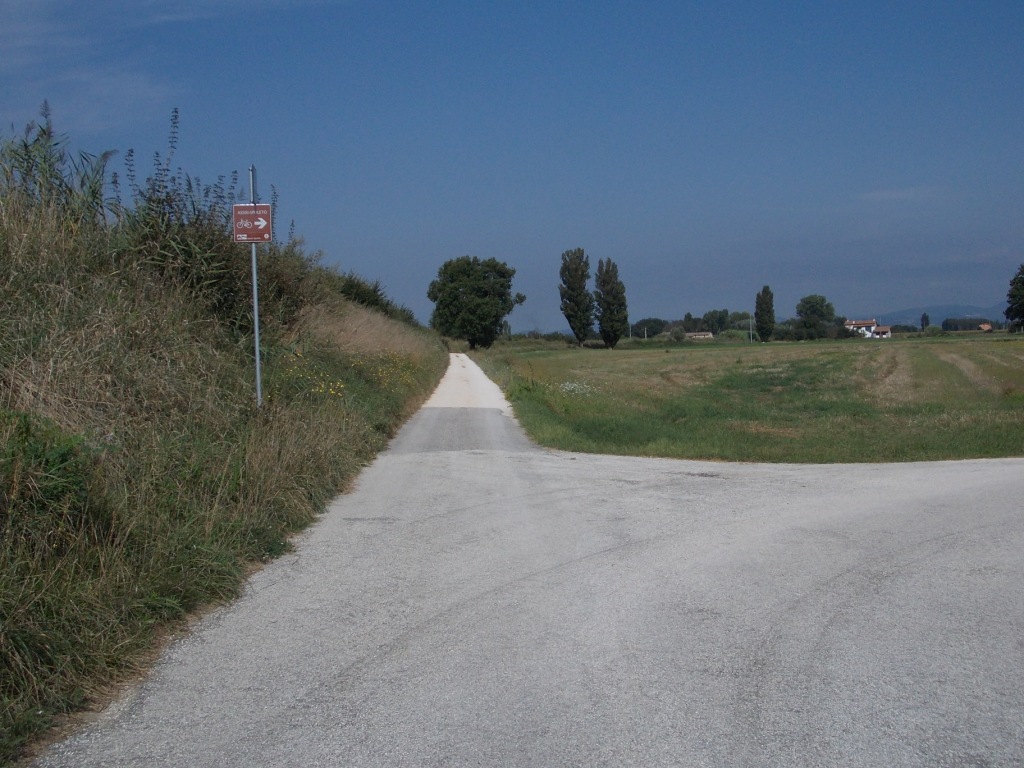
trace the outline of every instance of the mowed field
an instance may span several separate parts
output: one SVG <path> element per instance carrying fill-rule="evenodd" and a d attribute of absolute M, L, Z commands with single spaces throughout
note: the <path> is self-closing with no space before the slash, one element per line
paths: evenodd
<path fill-rule="evenodd" d="M 1024 335 L 979 335 L 931 338 L 756 344 L 692 343 L 670 347 L 621 344 L 616 350 L 580 349 L 540 342 L 509 342 L 474 356 L 488 374 L 503 387 L 528 435 L 543 446 L 572 451 L 728 461 L 815 463 L 886 462 L 1024 456 Z"/>

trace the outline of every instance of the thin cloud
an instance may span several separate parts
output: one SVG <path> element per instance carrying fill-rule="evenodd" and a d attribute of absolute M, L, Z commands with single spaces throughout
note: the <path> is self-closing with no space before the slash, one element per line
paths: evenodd
<path fill-rule="evenodd" d="M 55 58 L 61 58 L 66 51 L 83 48 L 83 36 L 74 32 L 72 27 L 63 27 L 53 18 L 46 2 L 14 2 L 10 0 L 0 5 L 0 50 L 4 50 L 0 62 L 0 74 L 13 75 L 45 66 Z"/>
<path fill-rule="evenodd" d="M 245 13 L 248 17 L 263 12 L 289 8 L 312 7 L 331 4 L 330 0 L 213 0 L 179 0 L 172 4 L 162 0 L 94 0 L 84 7 L 79 22 L 98 28 L 112 24 L 124 27 L 142 27 L 173 23 L 189 22 L 221 17 L 237 13 Z M 49 0 L 44 0 L 33 3 L 18 0 L 18 5 L 23 9 L 30 6 L 39 6 L 39 12 L 66 18 L 67 12 L 60 3 Z"/>
<path fill-rule="evenodd" d="M 948 192 L 944 187 L 923 185 L 919 186 L 876 190 L 860 195 L 858 199 L 868 202 L 923 202 L 943 199 Z"/>
<path fill-rule="evenodd" d="M 0 45 L 5 53 L 0 62 L 0 73 L 8 85 L 0 94 L 0 112 L 7 127 L 17 128 L 38 117 L 43 100 L 49 102 L 58 129 L 76 134 L 81 131 L 102 131 L 123 123 L 124 115 L 131 114 L 139 121 L 167 114 L 166 102 L 180 91 L 161 80 L 158 73 L 149 73 L 137 62 L 110 58 L 108 41 L 118 24 L 123 28 L 123 18 L 138 17 L 123 3 L 96 3 L 88 5 L 87 11 L 79 8 L 66 9 L 51 0 L 0 0 Z"/>
<path fill-rule="evenodd" d="M 59 0 L 0 0 L 0 74 L 5 86 L 0 92 L 0 130 L 22 127 L 37 116 L 44 100 L 49 102 L 59 129 L 77 134 L 80 130 L 98 132 L 121 124 L 128 113 L 138 122 L 166 118 L 169 103 L 186 95 L 182 87 L 173 85 L 159 72 L 148 72 L 144 63 L 110 56 L 111 41 L 128 30 L 209 20 L 243 12 L 248 16 L 262 12 L 327 4 L 325 0 L 186 0 L 170 4 L 163 0 L 95 0 L 89 3 L 70 4 Z"/>
<path fill-rule="evenodd" d="M 293 8 L 352 4 L 337 0 L 260 0 L 256 2 L 252 0 L 189 0 L 176 2 L 174 8 L 169 9 L 165 0 L 142 0 L 138 2 L 114 2 L 110 4 L 122 12 L 141 11 L 155 22 L 167 19 L 178 20 L 183 17 L 188 18 L 222 16 L 230 12 L 243 11 L 250 14 L 287 8 Z"/>
<path fill-rule="evenodd" d="M 53 83 L 54 95 L 50 100 L 56 124 L 75 133 L 79 131 L 100 132 L 123 124 L 125 115 L 130 114 L 138 121 L 166 119 L 169 111 L 167 105 L 182 95 L 180 89 L 158 80 L 143 72 L 117 68 L 98 68 L 69 71 Z"/>
<path fill-rule="evenodd" d="M 992 248 L 957 251 L 949 254 L 944 258 L 944 263 L 953 264 L 981 265 L 983 264 L 1000 265 L 1012 262 L 1014 253 L 1018 250 L 1008 245 L 1001 245 Z"/>
<path fill-rule="evenodd" d="M 188 23 L 243 12 L 249 15 L 287 8 L 311 7 L 329 4 L 324 0 L 184 0 L 169 5 L 165 0 L 101 0 L 73 5 L 57 0 L 0 0 L 0 49 L 5 53 L 0 59 L 0 72 L 14 72 L 39 66 L 50 67 L 73 52 L 101 50 L 102 40 L 110 35 L 112 30 L 147 27 L 173 23 Z"/>

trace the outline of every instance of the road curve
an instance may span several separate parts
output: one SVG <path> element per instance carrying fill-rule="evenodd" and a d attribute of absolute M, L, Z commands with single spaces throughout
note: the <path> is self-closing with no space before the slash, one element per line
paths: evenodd
<path fill-rule="evenodd" d="M 455 356 L 439 391 L 361 476 L 354 491 L 335 500 L 316 525 L 296 539 L 295 551 L 254 575 L 241 599 L 203 619 L 188 637 L 171 645 L 151 675 L 85 728 L 39 757 L 38 766 L 627 766 L 1024 766 L 1024 463 L 1021 459 L 888 465 L 820 466 L 732 464 L 583 455 L 543 450 L 528 442 L 496 388 L 465 356 Z"/>

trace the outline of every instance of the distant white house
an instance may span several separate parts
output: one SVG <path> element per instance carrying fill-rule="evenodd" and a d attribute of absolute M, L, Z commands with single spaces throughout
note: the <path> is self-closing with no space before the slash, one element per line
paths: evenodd
<path fill-rule="evenodd" d="M 867 338 L 891 338 L 892 334 L 892 330 L 891 326 L 879 325 L 874 318 L 869 320 L 847 320 L 844 325 L 848 330 L 856 332 Z"/>

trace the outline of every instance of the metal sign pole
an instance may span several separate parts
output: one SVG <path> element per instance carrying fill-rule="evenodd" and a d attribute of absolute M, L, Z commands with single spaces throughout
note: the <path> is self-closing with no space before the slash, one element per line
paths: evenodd
<path fill-rule="evenodd" d="M 260 331 L 257 268 L 257 247 L 254 241 L 251 246 L 251 264 L 252 276 L 255 353 L 256 399 L 258 408 L 262 407 L 261 361 L 260 346 Z M 250 165 L 250 201 L 254 206 L 256 202 L 256 172 L 255 165 Z"/>

